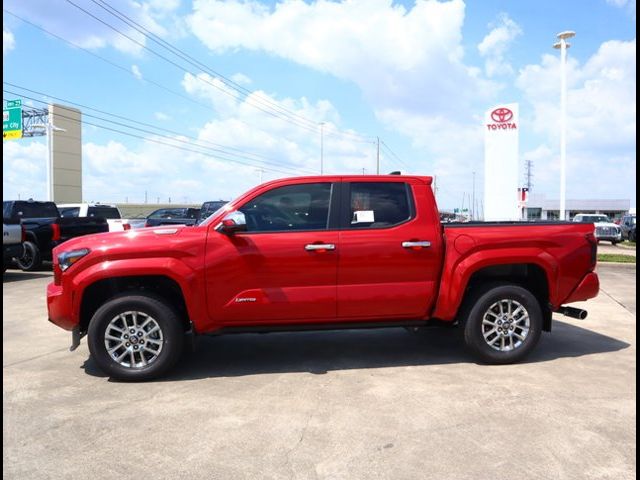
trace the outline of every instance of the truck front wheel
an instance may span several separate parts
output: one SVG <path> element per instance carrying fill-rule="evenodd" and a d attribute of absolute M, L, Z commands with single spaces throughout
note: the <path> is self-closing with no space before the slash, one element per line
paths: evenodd
<path fill-rule="evenodd" d="M 35 243 L 26 240 L 23 244 L 23 253 L 22 257 L 16 258 L 16 262 L 21 270 L 30 272 L 38 270 L 42 264 L 42 259 L 40 251 L 38 247 Z"/>
<path fill-rule="evenodd" d="M 146 294 L 127 294 L 115 298 L 107 302 L 98 309 L 90 321 L 88 332 L 88 343 L 91 354 L 102 370 L 113 378 L 132 381 L 148 380 L 162 375 L 174 365 L 180 357 L 184 341 L 184 334 L 179 316 L 172 307 L 159 297 Z"/>
<path fill-rule="evenodd" d="M 480 291 L 471 299 L 466 309 L 467 315 L 464 331 L 465 342 L 470 349 L 481 361 L 492 364 L 507 364 L 517 362 L 526 356 L 535 346 L 540 338 L 543 322 L 542 310 L 538 301 L 532 293 L 523 287 L 511 284 L 495 284 Z"/>

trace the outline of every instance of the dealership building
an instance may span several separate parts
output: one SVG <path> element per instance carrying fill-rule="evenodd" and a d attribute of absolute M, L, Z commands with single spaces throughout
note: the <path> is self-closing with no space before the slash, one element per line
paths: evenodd
<path fill-rule="evenodd" d="M 620 218 L 630 210 L 630 199 L 572 199 L 568 198 L 566 201 L 566 218 L 571 219 L 579 213 L 604 214 L 613 220 Z M 530 220 L 555 220 L 560 218 L 559 211 L 559 205 L 560 203 L 558 199 L 550 199 L 542 194 L 531 194 L 528 199 L 526 208 L 527 212 L 527 218 Z"/>

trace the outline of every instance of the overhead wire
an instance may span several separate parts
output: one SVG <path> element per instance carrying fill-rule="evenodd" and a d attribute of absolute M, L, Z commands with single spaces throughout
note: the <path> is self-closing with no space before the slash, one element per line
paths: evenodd
<path fill-rule="evenodd" d="M 185 140 L 134 127 L 100 117 L 87 114 L 82 115 L 126 128 L 169 140 L 173 142 L 183 143 L 197 148 L 187 148 L 167 142 L 161 141 L 156 138 L 152 138 L 128 132 L 107 126 L 74 118 L 61 114 L 57 114 L 57 116 L 74 122 L 92 126 L 105 130 L 155 143 L 172 147 L 181 150 L 199 154 L 220 160 L 224 160 L 254 168 L 262 168 L 265 170 L 291 175 L 293 171 L 266 165 L 265 162 L 257 164 L 239 160 L 236 158 L 243 158 L 247 160 L 254 161 L 238 155 L 209 147 L 196 143 L 192 143 Z M 12 91 L 3 89 L 3 92 L 14 95 L 18 95 L 38 103 L 46 105 L 48 102 Z M 216 152 L 215 154 L 207 153 L 211 151 Z M 299 169 L 294 169 L 298 171 L 303 172 Z"/>
<path fill-rule="evenodd" d="M 42 92 L 34 90 L 8 82 L 3 82 L 3 84 L 29 92 L 33 94 L 40 95 L 88 110 L 96 112 L 126 121 L 127 122 L 166 132 L 178 136 L 188 138 L 196 142 L 204 143 L 216 147 L 214 150 L 226 151 L 224 150 L 232 150 L 240 153 L 243 155 L 233 154 L 247 159 L 247 155 L 260 158 L 262 162 L 274 164 L 273 159 L 264 155 L 217 143 L 187 135 L 173 130 L 132 119 L 127 117 L 102 110 L 83 104 Z M 129 126 L 83 112 L 83 115 L 104 120 L 119 125 L 128 127 Z M 304 170 L 295 165 L 289 164 L 283 164 L 302 172 Z M 303 169 L 308 173 L 318 173 L 309 169 Z M 17 95 L 24 95 L 17 92 L 12 92 Z M 130 127 L 138 130 L 145 131 L 134 127 Z M 32 100 L 32 97 L 24 97 Z M 150 132 L 155 134 L 157 132 Z"/>

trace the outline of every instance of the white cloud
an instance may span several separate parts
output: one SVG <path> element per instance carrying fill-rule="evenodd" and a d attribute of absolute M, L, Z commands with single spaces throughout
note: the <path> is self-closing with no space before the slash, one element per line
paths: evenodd
<path fill-rule="evenodd" d="M 606 0 L 607 3 L 613 6 L 626 9 L 629 14 L 630 14 L 635 22 L 636 16 L 636 0 Z"/>
<path fill-rule="evenodd" d="M 485 58 L 485 71 L 488 78 L 498 74 L 509 74 L 513 73 L 513 69 L 505 58 L 507 50 L 515 38 L 522 35 L 522 30 L 519 25 L 515 22 L 506 14 L 503 13 L 499 15 L 497 25 L 488 25 L 492 30 L 486 35 L 478 46 L 478 50 L 481 56 Z"/>
<path fill-rule="evenodd" d="M 4 55 L 15 48 L 15 39 L 13 33 L 3 28 L 3 55 Z"/>
<path fill-rule="evenodd" d="M 131 66 L 131 70 L 134 76 L 137 80 L 143 80 L 143 76 L 141 71 L 139 67 L 135 64 Z"/>
<path fill-rule="evenodd" d="M 52 2 L 48 0 L 31 0 L 27 2 L 20 0 L 4 0 L 3 7 L 16 14 L 43 27 L 47 30 L 85 48 L 97 49 L 109 46 L 126 53 L 141 54 L 142 47 L 121 35 L 70 4 L 63 2 Z M 167 29 L 160 23 L 169 22 L 178 23 L 173 14 L 180 3 L 174 0 L 165 2 L 158 0 L 139 2 L 132 0 L 115 0 L 108 3 L 113 7 L 154 33 L 161 36 L 167 36 L 178 28 Z M 96 5 L 89 2 L 78 2 L 79 6 L 93 15 L 116 27 L 142 45 L 146 43 L 144 35 L 125 25 Z"/>
<path fill-rule="evenodd" d="M 601 196 L 631 198 L 635 204 L 636 92 L 636 41 L 606 41 L 582 66 L 573 58 L 569 59 L 567 72 L 568 88 L 567 158 L 568 176 L 568 196 L 587 196 L 597 194 Z M 558 56 L 544 55 L 540 63 L 527 66 L 520 71 L 517 82 L 527 105 L 523 110 L 530 110 L 532 114 L 522 119 L 523 128 L 531 129 L 547 140 L 533 152 L 543 152 L 536 166 L 537 175 L 557 170 L 559 135 L 559 107 L 560 85 Z M 549 178 L 550 185 L 556 182 Z"/>
<path fill-rule="evenodd" d="M 45 167 L 48 156 L 46 143 L 39 139 L 27 141 L 23 140 L 3 142 L 3 200 L 11 200 L 32 198 L 36 200 L 44 200 L 46 196 L 46 172 Z"/>
<path fill-rule="evenodd" d="M 218 53 L 246 49 L 280 57 L 351 82 L 358 86 L 373 109 L 376 116 L 387 128 L 409 136 L 422 154 L 410 164 L 415 173 L 429 173 L 453 170 L 470 172 L 481 159 L 476 153 L 482 149 L 479 120 L 475 115 L 492 102 L 502 86 L 484 77 L 481 70 L 465 63 L 462 42 L 465 6 L 462 0 L 443 2 L 431 0 L 417 0 L 412 7 L 406 8 L 389 0 L 315 1 L 289 0 L 269 7 L 254 1 L 214 1 L 196 0 L 188 22 L 194 34 L 208 47 Z M 456 191 L 464 191 L 466 183 L 452 180 L 448 183 Z M 451 139 L 453 143 L 445 147 L 444 138 Z"/>
<path fill-rule="evenodd" d="M 163 121 L 167 121 L 172 119 L 172 117 L 167 114 L 163 112 L 156 112 L 155 111 L 154 116 L 157 120 Z"/>
<path fill-rule="evenodd" d="M 233 75 L 232 74 L 231 78 L 234 82 L 240 85 L 247 85 L 251 84 L 251 79 L 245 75 L 241 73 L 237 73 Z"/>

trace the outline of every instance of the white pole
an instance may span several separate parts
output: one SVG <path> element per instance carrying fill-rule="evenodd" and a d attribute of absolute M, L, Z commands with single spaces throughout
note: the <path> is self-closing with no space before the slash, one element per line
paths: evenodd
<path fill-rule="evenodd" d="M 565 220 L 566 204 L 566 117 L 567 111 L 566 58 L 566 53 L 567 45 L 565 39 L 561 37 L 560 42 L 561 46 L 560 50 L 561 56 L 561 133 L 560 156 L 560 220 Z"/>
<path fill-rule="evenodd" d="M 323 138 L 324 122 L 323 122 L 319 124 L 321 128 L 320 137 L 320 146 L 321 152 L 320 150 L 321 155 L 320 162 L 320 173 L 322 176 L 324 171 L 323 164 Z"/>
<path fill-rule="evenodd" d="M 53 133 L 53 116 L 51 112 L 49 112 L 48 119 L 46 125 L 47 147 L 48 153 L 46 174 L 47 182 L 47 201 L 54 201 L 53 182 L 52 173 L 53 151 L 53 141 L 52 137 Z"/>

